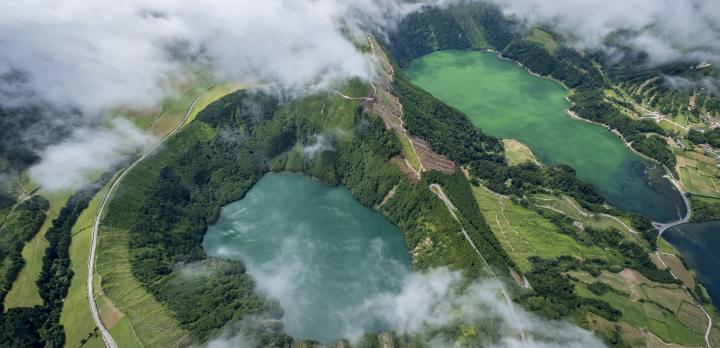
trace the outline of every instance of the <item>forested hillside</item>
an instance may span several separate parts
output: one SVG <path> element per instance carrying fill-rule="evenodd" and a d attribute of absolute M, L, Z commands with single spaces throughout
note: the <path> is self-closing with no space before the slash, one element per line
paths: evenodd
<path fill-rule="evenodd" d="M 663 136 L 667 135 L 666 131 L 653 121 L 634 119 L 626 115 L 614 104 L 609 102 L 603 97 L 605 89 L 611 88 L 611 82 L 605 78 L 590 56 L 561 45 L 557 48 L 551 50 L 539 43 L 522 36 L 517 23 L 513 23 L 492 7 L 479 4 L 464 4 L 444 10 L 432 8 L 407 16 L 389 38 L 387 45 L 401 67 L 405 66 L 412 60 L 435 50 L 446 49 L 466 49 L 470 47 L 478 49 L 493 49 L 504 57 L 517 61 L 534 73 L 554 78 L 571 90 L 570 100 L 574 103 L 570 110 L 582 118 L 603 124 L 618 131 L 636 150 L 664 164 L 672 171 L 675 165 L 675 159 L 667 145 L 646 134 L 653 133 Z M 447 34 L 454 30 L 454 35 Z"/>

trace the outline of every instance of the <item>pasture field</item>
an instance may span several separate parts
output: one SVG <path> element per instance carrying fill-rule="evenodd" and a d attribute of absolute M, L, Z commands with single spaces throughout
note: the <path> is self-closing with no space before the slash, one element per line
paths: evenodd
<path fill-rule="evenodd" d="M 565 195 L 558 196 L 546 194 L 535 194 L 530 197 L 530 201 L 538 207 L 561 213 L 583 224 L 584 226 L 599 229 L 605 229 L 614 228 L 621 232 L 627 237 L 643 245 L 648 244 L 629 225 L 629 223 L 619 218 L 605 215 L 594 214 L 584 209 L 573 199 Z"/>
<path fill-rule="evenodd" d="M 403 155 L 408 161 L 411 166 L 415 171 L 419 171 L 421 169 L 421 165 L 417 155 L 410 141 L 407 137 L 398 134 L 398 138 L 400 142 L 403 154 Z"/>
<path fill-rule="evenodd" d="M 42 262 L 48 242 L 45 238 L 45 234 L 52 224 L 52 222 L 58 215 L 61 208 L 65 205 L 72 192 L 59 192 L 57 193 L 43 194 L 50 202 L 50 207 L 46 218 L 42 226 L 38 232 L 24 247 L 22 251 L 22 255 L 26 263 L 20 272 L 5 300 L 5 309 L 16 307 L 29 307 L 43 303 L 36 284 L 42 268 Z"/>
<path fill-rule="evenodd" d="M 580 245 L 571 237 L 561 233 L 555 225 L 534 211 L 522 207 L 503 197 L 497 195 L 484 188 L 473 187 L 473 192 L 483 215 L 496 236 L 508 253 L 519 266 L 520 270 L 524 272 L 530 270 L 530 264 L 527 258 L 531 256 L 539 256 L 545 258 L 552 258 L 564 255 L 571 255 L 581 258 L 593 257 L 607 260 L 609 256 L 605 250 L 596 246 L 590 247 Z"/>
<path fill-rule="evenodd" d="M 576 290 L 582 297 L 595 298 L 604 300 L 623 313 L 621 319 L 634 327 L 645 328 L 666 342 L 692 346 L 699 346 L 704 344 L 704 333 L 707 326 L 707 319 L 699 307 L 693 304 L 692 299 L 682 288 L 674 284 L 661 284 L 649 280 L 635 271 L 627 269 L 617 274 L 605 271 L 598 277 L 594 277 L 584 272 L 568 272 L 576 280 Z M 597 281 L 610 285 L 613 290 L 598 296 L 587 289 L 587 285 Z"/>
<path fill-rule="evenodd" d="M 680 184 L 685 191 L 702 195 L 713 197 L 720 197 L 720 169 L 714 159 L 696 151 L 682 151 L 677 148 L 674 152 L 677 160 L 676 170 L 680 177 Z"/>
<path fill-rule="evenodd" d="M 131 271 L 127 234 L 125 230 L 101 227 L 99 238 L 97 261 L 97 271 L 100 276 L 103 296 L 99 296 L 98 303 L 101 312 L 105 316 L 104 321 L 119 346 L 174 346 L 187 335 L 179 326 L 171 312 L 141 285 L 133 275 Z M 108 314 L 112 316 L 111 323 L 107 323 Z"/>
<path fill-rule="evenodd" d="M 558 46 L 558 45 L 553 38 L 551 34 L 539 27 L 534 27 L 531 32 L 526 38 L 528 40 L 539 44 L 547 50 L 552 53 L 554 53 Z"/>
<path fill-rule="evenodd" d="M 70 247 L 71 268 L 74 273 L 63 308 L 59 322 L 64 326 L 66 337 L 66 347 L 79 347 L 85 339 L 84 347 L 104 347 L 104 343 L 99 335 L 93 335 L 95 327 L 89 308 L 86 283 L 87 275 L 87 263 L 89 255 L 94 219 L 100 204 L 112 180 L 106 186 L 97 193 L 88 206 L 81 214 L 72 229 L 72 241 Z"/>
<path fill-rule="evenodd" d="M 540 164 L 536 159 L 532 152 L 527 146 L 516 140 L 510 139 L 504 139 L 502 140 L 505 151 L 505 155 L 510 165 L 516 165 L 528 161 L 538 164 Z"/>

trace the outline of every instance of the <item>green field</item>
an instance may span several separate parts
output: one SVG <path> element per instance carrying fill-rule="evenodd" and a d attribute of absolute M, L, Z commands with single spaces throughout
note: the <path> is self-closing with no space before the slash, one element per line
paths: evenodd
<path fill-rule="evenodd" d="M 416 171 L 420 171 L 421 167 L 421 164 L 417 155 L 410 141 L 407 137 L 398 134 L 398 138 L 400 142 L 403 154 L 403 155 L 408 161 L 411 167 Z"/>
<path fill-rule="evenodd" d="M 622 318 L 633 326 L 646 328 L 667 342 L 673 342 L 688 345 L 695 345 L 704 343 L 703 335 L 707 326 L 707 319 L 699 307 L 693 304 L 693 300 L 682 288 L 675 284 L 662 284 L 651 281 L 634 271 L 626 269 L 619 274 L 603 271 L 599 277 L 594 277 L 584 272 L 574 271 L 568 273 L 574 278 L 580 280 L 576 284 L 576 288 L 581 295 L 585 297 L 602 299 L 623 312 Z M 610 285 L 614 290 L 599 296 L 589 291 L 585 286 L 594 282 L 600 282 Z"/>
<path fill-rule="evenodd" d="M 674 152 L 677 159 L 676 169 L 680 177 L 680 184 L 685 191 L 702 195 L 714 197 L 720 197 L 720 168 L 715 160 L 697 151 L 682 151 L 677 148 Z"/>
<path fill-rule="evenodd" d="M 101 337 L 92 334 L 95 328 L 90 312 L 86 289 L 87 269 L 87 263 L 89 255 L 94 219 L 100 204 L 110 184 L 99 191 L 79 217 L 72 231 L 73 235 L 70 250 L 71 265 L 74 275 L 63 306 L 60 322 L 64 327 L 66 336 L 66 347 L 79 347 L 83 340 L 87 340 L 82 347 L 105 347 Z"/>
<path fill-rule="evenodd" d="M 640 328 L 645 328 L 662 339 L 666 342 L 678 343 L 689 346 L 702 346 L 706 343 L 702 334 L 695 331 L 682 323 L 675 314 L 653 302 L 649 302 L 633 301 L 626 295 L 611 291 L 600 296 L 596 295 L 589 291 L 584 283 L 577 282 L 575 287 L 578 294 L 584 297 L 601 299 L 608 302 L 615 308 L 622 311 L 622 320 L 626 321 L 631 325 Z"/>
<path fill-rule="evenodd" d="M 598 229 L 606 229 L 613 228 L 622 232 L 626 237 L 646 246 L 647 242 L 632 230 L 628 223 L 618 218 L 614 218 L 606 215 L 593 214 L 586 210 L 581 208 L 579 204 L 570 197 L 564 195 L 560 196 L 545 194 L 537 194 L 530 196 L 530 201 L 538 207 L 554 211 L 559 212 L 581 223 L 586 227 L 590 227 Z"/>
<path fill-rule="evenodd" d="M 45 232 L 49 229 L 52 224 L 52 220 L 57 216 L 60 210 L 65 204 L 71 194 L 70 192 L 59 192 L 61 193 L 43 194 L 50 200 L 50 208 L 46 219 L 41 228 L 34 238 L 27 243 L 23 249 L 22 254 L 26 263 L 12 287 L 5 300 L 5 309 L 16 307 L 30 307 L 36 305 L 41 305 L 43 302 L 39 294 L 36 282 L 38 280 L 42 267 L 42 262 L 48 242 L 45 238 Z"/>
<path fill-rule="evenodd" d="M 510 165 L 515 165 L 520 164 L 527 161 L 539 164 L 539 163 L 529 148 L 520 142 L 512 139 L 503 139 L 502 141 L 503 143 L 505 156 L 507 160 Z"/>
<path fill-rule="evenodd" d="M 558 45 L 553 38 L 551 34 L 540 28 L 536 27 L 531 30 L 529 35 L 525 38 L 526 40 L 540 44 L 542 46 L 547 50 L 552 53 L 557 49 Z"/>
<path fill-rule="evenodd" d="M 207 90 L 194 93 L 190 93 L 190 95 L 198 95 L 200 96 L 184 125 L 191 123 L 195 119 L 199 112 L 204 109 L 213 102 L 230 93 L 242 89 L 247 88 L 247 86 L 239 83 L 223 83 L 211 87 Z M 189 102 L 181 103 L 182 117 L 184 117 L 190 105 L 194 99 L 190 98 Z"/>
<path fill-rule="evenodd" d="M 110 305 L 105 302 L 111 299 L 112 305 L 120 311 L 120 319 L 111 325 L 105 323 L 116 342 L 123 347 L 141 346 L 164 347 L 174 346 L 178 342 L 186 335 L 175 320 L 172 313 L 141 285 L 132 274 L 131 269 L 127 243 L 127 231 L 101 227 L 98 250 L 96 270 L 100 276 L 102 291 L 106 297 L 101 297 L 98 301 L 98 307 L 101 312 Z"/>
<path fill-rule="evenodd" d="M 545 258 L 553 258 L 563 255 L 572 255 L 582 259 L 593 257 L 607 260 L 609 256 L 606 251 L 596 246 L 589 247 L 581 245 L 570 236 L 562 234 L 555 225 L 534 211 L 522 207 L 483 188 L 473 187 L 473 193 L 487 222 L 507 252 L 519 266 L 521 271 L 525 272 L 530 270 L 530 264 L 527 258 L 531 256 L 539 256 Z"/>

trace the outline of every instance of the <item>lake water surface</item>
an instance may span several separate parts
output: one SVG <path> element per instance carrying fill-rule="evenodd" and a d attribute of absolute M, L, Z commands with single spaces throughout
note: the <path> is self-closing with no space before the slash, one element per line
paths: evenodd
<path fill-rule="evenodd" d="M 670 182 L 662 177 L 663 171 L 627 148 L 619 138 L 601 126 L 571 118 L 566 112 L 570 105 L 566 98 L 568 91 L 558 83 L 549 79 L 533 76 L 513 62 L 502 59 L 488 52 L 450 50 L 436 52 L 414 60 L 406 71 L 412 81 L 446 103 L 457 108 L 468 116 L 475 125 L 490 135 L 502 138 L 517 139 L 530 147 L 541 162 L 549 165 L 566 164 L 576 169 L 578 176 L 597 186 L 611 204 L 625 211 L 642 213 L 657 221 L 668 221 L 675 220 L 686 211 L 679 193 Z"/>
<path fill-rule="evenodd" d="M 706 287 L 713 302 L 716 306 L 720 304 L 720 222 L 711 222 L 707 223 L 697 223 L 681 225 L 664 232 L 662 236 L 668 241 L 674 245 L 683 256 L 689 267 L 696 271 L 698 280 Z"/>
<path fill-rule="evenodd" d="M 203 244 L 207 253 L 212 256 L 245 261 L 248 271 L 256 281 L 259 289 L 279 301 L 285 312 L 283 322 L 287 333 L 297 338 L 318 340 L 324 342 L 359 334 L 363 331 L 373 331 L 387 328 L 385 322 L 362 309 L 364 304 L 369 299 L 399 291 L 411 269 L 410 258 L 401 231 L 377 212 L 361 205 L 345 187 L 331 187 L 304 176 L 283 173 L 266 175 L 241 200 L 225 206 L 218 221 L 208 229 Z"/>

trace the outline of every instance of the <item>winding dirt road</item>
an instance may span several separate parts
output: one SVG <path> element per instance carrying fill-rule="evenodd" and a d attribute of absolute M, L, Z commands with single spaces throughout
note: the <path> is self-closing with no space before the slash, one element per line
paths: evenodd
<path fill-rule="evenodd" d="M 92 231 L 92 235 L 90 255 L 88 261 L 87 295 L 91 313 L 95 324 L 101 334 L 106 347 L 111 348 L 118 348 L 118 346 L 101 320 L 94 295 L 94 278 L 96 258 L 97 238 L 100 224 L 104 210 L 111 196 L 124 177 L 129 172 L 139 163 L 151 154 L 169 138 L 180 130 L 189 117 L 196 104 L 202 95 L 199 95 L 191 104 L 185 116 L 179 124 L 169 133 L 159 141 L 144 151 L 141 157 L 139 158 L 123 171 L 113 182 L 111 186 L 106 193 L 96 215 Z"/>
<path fill-rule="evenodd" d="M 516 316 L 515 307 L 513 302 L 504 286 L 490 266 L 486 261 L 475 244 L 465 230 L 457 216 L 457 212 L 458 210 L 451 201 L 445 194 L 441 186 L 434 183 L 429 185 L 429 189 L 441 199 L 448 209 L 451 215 L 460 225 L 461 231 L 468 242 L 480 258 L 484 266 L 493 278 L 499 287 L 506 302 L 510 308 L 513 316 Z M 528 345 L 528 340 L 524 330 L 520 329 L 519 333 L 523 344 Z"/>

